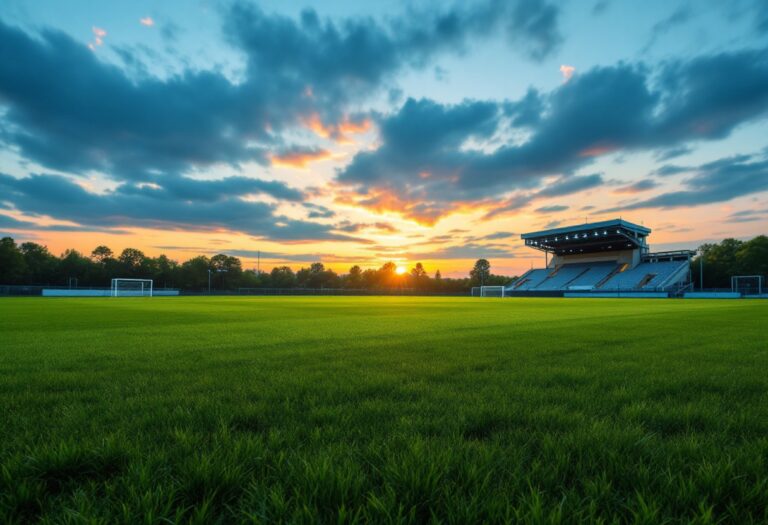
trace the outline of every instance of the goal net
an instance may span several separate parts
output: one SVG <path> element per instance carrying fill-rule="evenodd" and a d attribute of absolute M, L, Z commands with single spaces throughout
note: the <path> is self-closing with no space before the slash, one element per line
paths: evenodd
<path fill-rule="evenodd" d="M 752 295 L 762 295 L 764 289 L 763 276 L 759 275 L 755 275 L 751 276 L 731 276 L 732 292 L 738 292 L 745 296 Z"/>
<path fill-rule="evenodd" d="M 505 286 L 480 286 L 480 297 L 505 297 Z"/>
<path fill-rule="evenodd" d="M 153 297 L 153 281 L 149 279 L 116 278 L 111 280 L 111 296 L 116 297 Z"/>

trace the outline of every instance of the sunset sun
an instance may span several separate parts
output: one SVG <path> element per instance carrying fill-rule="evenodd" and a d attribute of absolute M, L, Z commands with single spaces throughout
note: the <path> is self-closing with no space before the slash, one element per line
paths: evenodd
<path fill-rule="evenodd" d="M 403 266 L 398 266 L 395 271 L 397 273 L 395 274 L 401 275 L 407 272 L 407 268 Z"/>

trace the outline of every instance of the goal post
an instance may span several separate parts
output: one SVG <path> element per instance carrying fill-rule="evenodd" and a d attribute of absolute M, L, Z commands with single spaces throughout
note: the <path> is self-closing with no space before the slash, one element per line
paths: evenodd
<path fill-rule="evenodd" d="M 764 288 L 764 279 L 762 275 L 749 275 L 745 276 L 731 276 L 731 288 L 732 292 L 738 292 L 745 296 L 754 295 L 762 295 Z"/>
<path fill-rule="evenodd" d="M 505 297 L 505 286 L 480 286 L 480 297 Z"/>
<path fill-rule="evenodd" d="M 111 297 L 153 297 L 153 279 L 122 278 L 114 278 L 111 282 Z"/>

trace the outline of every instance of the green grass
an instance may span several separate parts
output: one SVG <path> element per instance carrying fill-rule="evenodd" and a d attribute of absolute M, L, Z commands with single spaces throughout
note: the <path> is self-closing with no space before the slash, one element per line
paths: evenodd
<path fill-rule="evenodd" d="M 279 298 L 2 299 L 0 307 L 0 521 L 139 523 L 321 522 L 566 523 L 766 523 L 768 513 L 768 301 L 596 300 L 361 297 Z"/>

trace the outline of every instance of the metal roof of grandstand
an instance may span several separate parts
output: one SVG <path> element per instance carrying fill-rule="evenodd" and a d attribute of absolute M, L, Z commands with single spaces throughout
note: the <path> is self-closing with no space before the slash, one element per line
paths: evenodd
<path fill-rule="evenodd" d="M 521 238 L 526 239 L 547 236 L 581 232 L 589 230 L 593 230 L 603 228 L 622 227 L 640 234 L 647 235 L 651 233 L 651 229 L 620 219 L 614 219 L 612 220 L 604 221 L 557 228 L 522 234 Z"/>
<path fill-rule="evenodd" d="M 645 239 L 651 231 L 650 229 L 621 219 L 610 220 L 526 233 L 521 236 L 529 247 L 561 255 L 575 255 L 581 253 L 591 253 L 624 250 L 645 247 Z"/>

